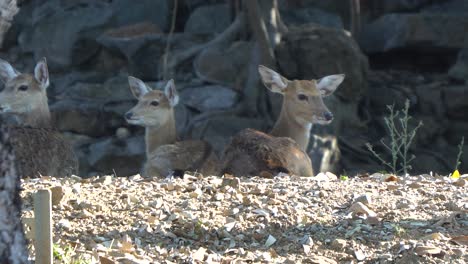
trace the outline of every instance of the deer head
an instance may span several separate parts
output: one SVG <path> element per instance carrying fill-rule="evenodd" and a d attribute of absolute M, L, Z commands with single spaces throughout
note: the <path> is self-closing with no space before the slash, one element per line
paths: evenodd
<path fill-rule="evenodd" d="M 323 101 L 323 97 L 331 95 L 341 83 L 344 80 L 345 74 L 339 74 L 326 76 L 318 80 L 289 80 L 278 73 L 260 64 L 259 71 L 263 83 L 270 91 L 282 94 L 284 96 L 282 109 L 290 118 L 295 120 L 298 124 L 307 125 L 312 123 L 325 124 L 329 124 L 333 119 L 333 115 L 326 106 Z"/>
<path fill-rule="evenodd" d="M 49 75 L 45 57 L 39 61 L 35 67 L 33 75 L 29 74 L 23 74 L 14 69 L 12 65 L 5 61 L 0 59 L 0 79 L 4 84 L 4 89 L 0 93 L 0 113 L 7 113 L 22 114 L 33 113 L 44 108 L 47 104 L 47 97 L 46 90 L 49 85 Z"/>
<path fill-rule="evenodd" d="M 147 86 L 144 82 L 132 76 L 128 77 L 130 88 L 132 93 L 138 100 L 137 104 L 124 115 L 128 123 L 148 127 L 157 127 L 162 126 L 168 122 L 173 118 L 173 107 L 178 104 L 179 97 L 173 80 L 168 81 L 163 91 L 153 90 Z"/>

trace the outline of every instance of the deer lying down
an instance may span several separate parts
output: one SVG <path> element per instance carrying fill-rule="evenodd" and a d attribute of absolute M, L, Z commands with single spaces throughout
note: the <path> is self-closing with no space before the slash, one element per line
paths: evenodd
<path fill-rule="evenodd" d="M 329 124 L 334 117 L 324 104 L 322 97 L 332 94 L 344 78 L 343 74 L 327 76 L 319 80 L 288 80 L 276 72 L 260 64 L 259 71 L 264 85 L 271 91 L 283 94 L 284 98 L 279 118 L 269 135 L 252 129 L 246 129 L 234 136 L 224 152 L 221 173 L 226 173 L 238 176 L 255 176 L 262 175 L 267 176 L 276 175 L 280 172 L 303 176 L 314 176 L 313 170 L 310 158 L 305 151 L 308 146 L 312 124 Z"/>
<path fill-rule="evenodd" d="M 152 90 L 142 81 L 131 76 L 128 78 L 131 91 L 138 100 L 137 106 L 135 106 L 124 115 L 128 123 L 145 127 L 146 159 L 142 174 L 146 177 L 159 177 L 182 176 L 185 171 L 197 171 L 205 175 L 214 175 L 217 171 L 217 166 L 218 160 L 212 148 L 208 143 L 198 140 L 177 141 L 176 136 L 176 128 L 174 112 L 174 108 L 179 99 L 175 86 L 174 81 L 170 80 L 165 87 L 164 92 L 157 90 Z"/>
<path fill-rule="evenodd" d="M 12 125 L 8 126 L 10 138 L 15 155 L 18 172 L 22 177 L 31 177 L 48 176 L 63 177 L 78 173 L 78 161 L 73 151 L 71 146 L 62 136 L 59 131 L 53 128 L 51 121 L 51 117 L 48 105 L 46 90 L 49 85 L 49 75 L 46 60 L 43 59 L 37 63 L 34 71 L 34 75 L 28 74 L 21 74 L 16 70 L 7 62 L 0 59 L 0 79 L 5 84 L 4 88 L 0 93 L 0 114 L 10 114 L 16 118 L 18 125 Z"/>

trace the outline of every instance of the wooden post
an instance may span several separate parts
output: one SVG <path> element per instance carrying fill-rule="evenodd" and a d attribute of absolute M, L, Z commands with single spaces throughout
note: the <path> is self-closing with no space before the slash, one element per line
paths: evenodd
<path fill-rule="evenodd" d="M 52 214 L 51 191 L 47 189 L 38 190 L 34 196 L 35 229 L 35 243 L 36 259 L 35 263 L 40 264 L 52 264 L 52 217 L 51 219 Z"/>

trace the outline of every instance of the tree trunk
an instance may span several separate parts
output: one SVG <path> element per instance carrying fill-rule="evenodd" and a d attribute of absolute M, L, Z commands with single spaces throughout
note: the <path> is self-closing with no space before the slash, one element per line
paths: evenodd
<path fill-rule="evenodd" d="M 16 0 L 4 0 L 0 1 L 0 47 L 2 46 L 4 39 L 4 37 L 11 25 L 14 16 L 18 11 L 19 10 L 17 6 Z"/>
<path fill-rule="evenodd" d="M 15 159 L 12 148 L 9 141 L 8 131 L 4 128 L 0 128 L 0 263 L 10 264 L 16 264 L 29 263 L 28 258 L 28 252 L 26 246 L 26 241 L 23 230 L 21 219 L 20 177 L 16 172 L 15 163 Z"/>

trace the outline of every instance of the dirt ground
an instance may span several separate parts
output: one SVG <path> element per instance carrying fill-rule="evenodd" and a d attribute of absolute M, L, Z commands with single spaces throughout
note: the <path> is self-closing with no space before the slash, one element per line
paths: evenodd
<path fill-rule="evenodd" d="M 402 177 L 381 174 L 361 175 L 350 179 L 327 173 L 311 178 L 281 175 L 272 179 L 256 178 L 209 177 L 185 175 L 183 179 L 144 179 L 137 175 L 126 179 L 108 176 L 85 179 L 74 177 L 65 179 L 43 178 L 23 181 L 24 218 L 32 217 L 32 195 L 37 189 L 52 188 L 53 206 L 54 253 L 57 263 L 297 263 L 468 263 L 468 174 L 457 180 L 446 176 L 425 175 Z M 30 245 L 31 255 L 35 250 Z"/>

